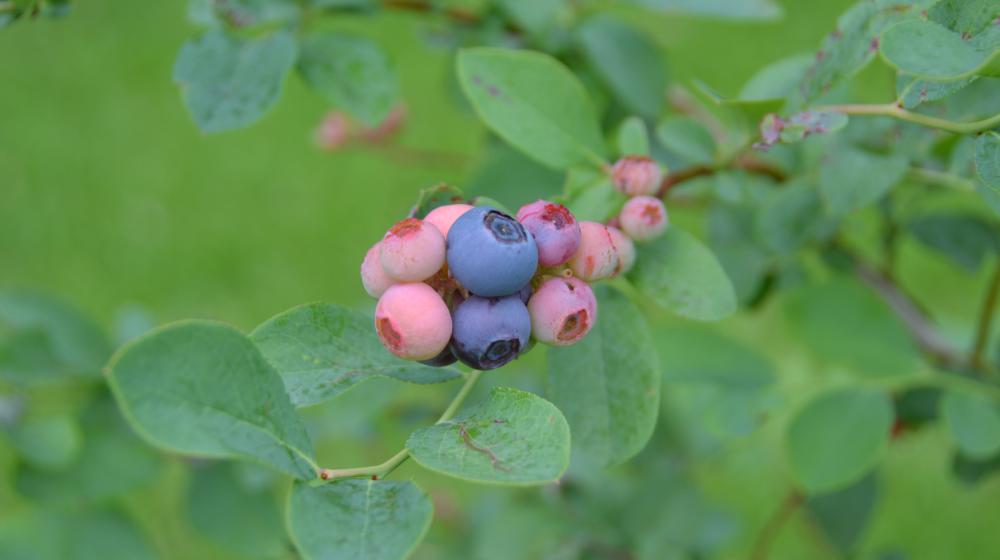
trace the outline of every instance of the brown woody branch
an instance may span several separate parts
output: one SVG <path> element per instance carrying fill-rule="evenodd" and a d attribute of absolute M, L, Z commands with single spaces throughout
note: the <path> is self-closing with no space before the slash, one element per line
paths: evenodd
<path fill-rule="evenodd" d="M 785 525 L 790 519 L 792 515 L 804 502 L 805 496 L 797 490 L 792 489 L 787 495 L 779 507 L 765 523 L 758 534 L 750 556 L 751 560 L 767 560 L 774 542 Z"/>

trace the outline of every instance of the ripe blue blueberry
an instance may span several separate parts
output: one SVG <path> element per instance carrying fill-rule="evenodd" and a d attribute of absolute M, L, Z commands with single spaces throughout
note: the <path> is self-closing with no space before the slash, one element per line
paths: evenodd
<path fill-rule="evenodd" d="M 447 346 L 436 356 L 428 360 L 424 360 L 419 363 L 433 367 L 444 367 L 455 363 L 457 359 L 450 346 Z"/>
<path fill-rule="evenodd" d="M 538 266 L 538 250 L 532 235 L 514 218 L 490 207 L 477 207 L 464 213 L 454 222 L 447 236 L 447 262 L 452 275 L 471 293 L 484 297 L 496 297 L 514 294 L 530 281 Z"/>
<path fill-rule="evenodd" d="M 527 348 L 531 332 L 531 319 L 527 308 L 518 295 L 514 295 L 501 298 L 486 298 L 473 296 L 458 306 L 453 315 L 453 327 L 451 347 L 457 358 L 470 367 L 480 370 L 488 370 L 500 367 L 514 359 Z"/>

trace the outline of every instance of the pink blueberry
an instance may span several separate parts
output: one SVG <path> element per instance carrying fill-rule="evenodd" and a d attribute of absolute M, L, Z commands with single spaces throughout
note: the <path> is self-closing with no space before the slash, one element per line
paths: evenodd
<path fill-rule="evenodd" d="M 663 234 L 668 225 L 668 215 L 663 203 L 659 199 L 649 196 L 638 196 L 628 201 L 624 206 L 619 216 L 622 231 L 637 242 L 648 241 L 656 238 Z"/>
<path fill-rule="evenodd" d="M 564 206 L 543 200 L 539 200 L 533 203 L 521 207 L 516 216 L 517 220 L 534 236 L 538 249 L 538 261 L 541 266 L 551 267 L 563 264 L 575 253 L 579 245 L 581 236 L 579 225 L 570 211 Z"/>
<path fill-rule="evenodd" d="M 381 243 L 376 243 L 367 252 L 361 266 L 361 278 L 365 291 L 371 296 L 378 299 L 389 287 L 395 283 L 394 280 L 387 276 L 380 261 L 380 248 Z"/>
<path fill-rule="evenodd" d="M 430 211 L 424 218 L 424 222 L 432 224 L 440 231 L 442 235 L 446 238 L 451 227 L 458 218 L 474 206 L 466 204 L 453 204 L 438 207 Z"/>
<path fill-rule="evenodd" d="M 567 263 L 576 277 L 589 282 L 610 278 L 618 267 L 619 261 L 618 253 L 609 228 L 603 224 L 585 221 L 580 223 L 581 235 L 581 242 L 576 252 Z"/>
<path fill-rule="evenodd" d="M 650 195 L 656 192 L 659 187 L 662 174 L 659 164 L 651 158 L 646 156 L 624 156 L 613 165 L 611 175 L 613 184 L 619 191 L 628 196 Z"/>
<path fill-rule="evenodd" d="M 392 353 L 401 358 L 411 360 L 428 360 L 439 355 L 448 344 L 452 334 L 452 321 L 450 312 L 443 299 L 430 287 L 422 283 L 395 284 L 388 288 L 378 301 L 375 312 L 375 323 L 376 331 L 383 345 Z"/>
<path fill-rule="evenodd" d="M 618 264 L 614 273 L 615 276 L 627 274 L 635 264 L 636 258 L 636 250 L 632 239 L 616 227 L 608 226 L 612 241 L 616 249 L 618 256 Z"/>
<path fill-rule="evenodd" d="M 401 282 L 418 282 L 431 277 L 443 267 L 445 262 L 445 238 L 435 226 L 415 218 L 409 218 L 395 224 L 380 243 L 380 261 L 388 277 Z"/>
<path fill-rule="evenodd" d="M 597 318 L 597 305 L 595 296 L 589 285 L 578 278 L 551 277 L 542 282 L 528 304 L 532 327 L 532 336 L 540 342 L 551 345 L 564 346 L 578 342 L 591 330 Z"/>

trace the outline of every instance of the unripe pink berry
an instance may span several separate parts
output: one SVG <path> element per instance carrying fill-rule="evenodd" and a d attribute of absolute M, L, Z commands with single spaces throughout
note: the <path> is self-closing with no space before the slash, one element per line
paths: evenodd
<path fill-rule="evenodd" d="M 395 224 L 380 243 L 380 261 L 386 274 L 392 279 L 402 282 L 419 282 L 431 277 L 445 265 L 445 238 L 435 226 L 414 218 L 409 218 Z"/>
<path fill-rule="evenodd" d="M 608 227 L 603 224 L 585 221 L 580 223 L 581 235 L 581 242 L 576 252 L 567 263 L 575 276 L 589 282 L 600 280 L 611 277 L 617 268 L 619 260 L 617 250 Z"/>
<path fill-rule="evenodd" d="M 630 238 L 619 229 L 615 227 L 608 226 L 612 241 L 617 251 L 618 257 L 618 264 L 614 273 L 615 276 L 627 274 L 635 264 L 636 258 L 636 251 L 635 246 L 631 238 Z"/>
<path fill-rule="evenodd" d="M 638 196 L 628 201 L 624 206 L 619 216 L 622 230 L 635 241 L 640 242 L 652 240 L 663 234 L 668 225 L 668 216 L 664 205 L 659 199 L 649 196 Z"/>
<path fill-rule="evenodd" d="M 566 346 L 579 341 L 591 330 L 597 318 L 597 303 L 593 292 L 588 284 L 578 278 L 550 277 L 542 283 L 529 301 L 528 308 L 532 325 L 532 336 L 541 343 L 558 346 Z"/>
<path fill-rule="evenodd" d="M 659 164 L 651 158 L 646 156 L 624 156 L 617 161 L 612 168 L 611 176 L 613 184 L 619 191 L 628 196 L 650 195 L 656 192 L 659 186 L 662 174 Z"/>
<path fill-rule="evenodd" d="M 367 252 L 361 266 L 361 278 L 365 291 L 371 296 L 378 299 L 389 287 L 395 283 L 385 272 L 380 260 L 381 241 L 372 246 Z"/>
<path fill-rule="evenodd" d="M 325 116 L 316 130 L 314 138 L 317 145 L 322 149 L 326 151 L 335 151 L 345 145 L 350 139 L 350 124 L 348 119 L 344 113 L 337 111 L 331 111 Z"/>
<path fill-rule="evenodd" d="M 382 344 L 392 353 L 401 358 L 411 360 L 428 360 L 438 355 L 448 345 L 452 332 L 452 319 L 447 306 L 440 296 L 430 287 L 423 283 L 395 284 L 388 288 L 379 300 L 375 312 L 375 327 Z"/>
<path fill-rule="evenodd" d="M 458 218 L 474 206 L 466 204 L 452 204 L 438 207 L 430 211 L 424 218 L 424 222 L 433 224 L 446 239 L 451 227 Z"/>
<path fill-rule="evenodd" d="M 570 211 L 564 206 L 543 200 L 539 200 L 533 203 L 523 206 L 517 213 L 516 218 L 534 237 L 538 250 L 538 261 L 541 266 L 551 267 L 563 264 L 575 253 L 579 245 L 581 236 L 579 225 Z"/>

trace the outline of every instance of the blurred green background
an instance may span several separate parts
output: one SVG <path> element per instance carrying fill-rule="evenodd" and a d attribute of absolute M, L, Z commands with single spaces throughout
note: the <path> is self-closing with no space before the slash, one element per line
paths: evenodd
<path fill-rule="evenodd" d="M 278 105 L 258 125 L 236 132 L 204 137 L 191 121 L 169 76 L 180 44 L 195 32 L 181 3 L 95 0 L 75 3 L 69 17 L 55 21 L 22 22 L 0 32 L 0 288 L 27 288 L 61 297 L 86 311 L 110 331 L 127 309 L 142 308 L 160 323 L 190 317 L 219 319 L 247 330 L 288 307 L 315 300 L 369 306 L 357 274 L 366 248 L 410 207 L 419 189 L 443 181 L 462 186 L 474 182 L 487 137 L 478 120 L 455 99 L 450 52 L 428 46 L 421 23 L 406 13 L 344 23 L 378 40 L 390 52 L 400 77 L 409 118 L 397 141 L 404 148 L 461 156 L 462 164 L 358 148 L 327 154 L 314 147 L 311 134 L 328 107 L 292 76 Z M 719 330 L 766 355 L 778 372 L 778 386 L 765 395 L 731 401 L 695 386 L 666 384 L 662 422 L 649 448 L 635 461 L 606 475 L 583 500 L 553 505 L 553 488 L 518 490 L 485 488 L 437 477 L 408 464 L 393 476 L 414 477 L 432 492 L 438 510 L 434 527 L 417 558 L 498 558 L 613 557 L 620 533 L 642 532 L 650 558 L 690 558 L 674 551 L 675 541 L 704 540 L 711 557 L 745 559 L 764 521 L 779 507 L 790 483 L 779 439 L 789 413 L 808 396 L 844 377 L 841 368 L 804 352 L 775 305 L 710 327 L 657 316 L 656 331 L 666 371 L 680 371 L 698 350 L 738 362 L 742 354 L 711 338 Z M 988 559 L 1000 557 L 1000 476 L 967 487 L 950 473 L 951 454 L 942 427 L 932 427 L 894 442 L 879 473 L 880 496 L 859 547 L 857 558 Z M 746 24 L 621 10 L 621 15 L 643 26 L 666 52 L 674 83 L 697 78 L 723 91 L 734 91 L 763 64 L 794 53 L 814 51 L 849 1 L 785 0 L 782 21 Z M 410 387 L 377 380 L 310 412 L 322 464 L 341 466 L 379 461 L 396 450 L 411 430 L 430 421 L 456 388 L 448 386 Z M 257 519 L 263 544 L 249 550 L 228 550 L 193 528 L 186 512 L 191 474 L 178 457 L 122 502 L 163 558 L 293 557 L 286 544 L 267 541 L 267 526 L 281 532 L 281 518 Z M 930 295 L 946 329 L 963 336 L 985 277 L 960 274 L 914 247 L 904 246 L 901 270 L 916 292 Z M 839 558 L 809 517 L 799 511 L 775 540 L 773 558 Z M 32 507 L 15 485 L 13 456 L 0 443 L 0 514 L 13 516 Z M 543 391 L 544 361 L 539 352 L 489 379 Z M 687 425 L 685 419 L 706 418 L 706 409 L 746 406 L 738 426 Z M 861 96 L 891 92 L 891 73 L 875 68 L 862 81 Z M 610 550 L 577 545 L 572 529 L 585 528 Z M 653 512 L 637 519 L 617 514 L 634 506 Z M 214 476 L 214 467 L 202 467 L 195 479 Z M 954 287 L 949 296 L 938 293 L 941 282 Z M 826 298 L 827 291 L 797 297 Z"/>

